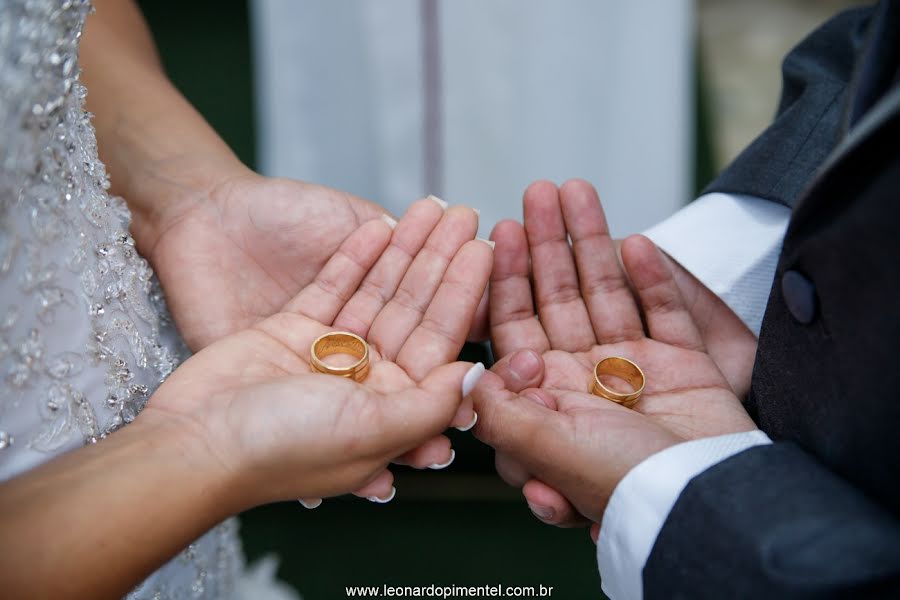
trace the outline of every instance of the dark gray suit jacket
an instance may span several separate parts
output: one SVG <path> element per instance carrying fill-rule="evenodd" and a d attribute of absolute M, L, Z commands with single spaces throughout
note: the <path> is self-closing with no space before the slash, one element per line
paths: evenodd
<path fill-rule="evenodd" d="M 753 448 L 722 462 L 692 480 L 679 498 L 656 541 L 643 573 L 645 595 L 650 598 L 829 598 L 900 597 L 900 82 L 900 1 L 883 1 L 876 7 L 843 13 L 809 36 L 784 60 L 784 92 L 775 122 L 711 185 L 710 190 L 754 195 L 790 206 L 793 210 L 763 323 L 747 409 L 775 444 Z"/>

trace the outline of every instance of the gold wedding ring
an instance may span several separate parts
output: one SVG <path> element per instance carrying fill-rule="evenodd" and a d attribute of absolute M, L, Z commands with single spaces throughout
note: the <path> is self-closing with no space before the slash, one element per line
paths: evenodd
<path fill-rule="evenodd" d="M 616 356 L 604 358 L 595 364 L 590 388 L 590 393 L 605 398 L 629 408 L 635 404 L 643 392 L 645 384 L 645 377 L 643 371 L 633 362 L 625 358 Z M 626 393 L 618 392 L 607 387 L 601 380 L 601 375 L 614 376 L 623 380 L 631 386 L 634 391 Z"/>
<path fill-rule="evenodd" d="M 349 332 L 329 332 L 316 339 L 312 344 L 310 352 L 310 367 L 315 372 L 353 379 L 358 382 L 364 381 L 369 372 L 369 351 L 368 344 L 361 337 Z M 359 360 L 348 366 L 339 367 L 326 364 L 322 359 L 334 354 L 347 354 Z"/>

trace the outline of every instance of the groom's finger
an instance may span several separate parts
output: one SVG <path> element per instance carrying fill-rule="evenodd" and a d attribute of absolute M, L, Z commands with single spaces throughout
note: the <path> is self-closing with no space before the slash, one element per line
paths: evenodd
<path fill-rule="evenodd" d="M 553 457 L 558 451 L 557 440 L 565 436 L 559 431 L 561 415 L 537 402 L 507 390 L 498 376 L 488 371 L 472 395 L 476 412 L 480 415 L 475 430 L 476 437 L 521 464 L 530 471 L 534 466 L 544 467 L 552 463 Z"/>
<path fill-rule="evenodd" d="M 540 355 L 532 350 L 519 350 L 505 356 L 491 367 L 491 371 L 500 377 L 508 390 L 518 393 L 528 388 L 538 388 L 543 380 L 544 370 L 544 362 Z"/>
<path fill-rule="evenodd" d="M 369 270 L 375 263 L 391 239 L 391 230 L 387 223 L 380 221 L 368 221 L 347 238 L 320 271 L 312 282 L 298 293 L 285 307 L 285 311 L 301 314 L 325 325 L 331 325 L 341 309 L 354 293 Z"/>
<path fill-rule="evenodd" d="M 492 347 L 496 357 L 501 358 L 520 348 L 528 348 L 541 352 L 549 350 L 550 344 L 543 327 L 536 317 L 529 274 L 529 254 L 528 243 L 523 226 L 516 221 L 504 220 L 496 225 L 491 234 L 491 240 L 495 242 L 494 263 L 489 286 L 489 317 Z"/>
<path fill-rule="evenodd" d="M 596 341 L 589 315 L 582 296 L 577 273 L 559 200 L 559 192 L 555 185 L 547 182 L 539 182 L 529 186 L 524 195 L 524 219 L 532 263 L 536 304 L 541 321 L 553 348 L 572 352 L 588 350 Z"/>
<path fill-rule="evenodd" d="M 538 479 L 529 479 L 523 486 L 522 491 L 528 505 L 535 517 L 545 523 L 559 527 L 569 528 L 584 527 L 590 524 L 589 520 L 579 513 L 565 497 L 555 489 Z"/>
<path fill-rule="evenodd" d="M 571 238 L 578 271 L 580 287 L 597 340 L 603 344 L 643 338 L 643 325 L 626 278 L 619 263 L 618 257 L 599 198 L 593 186 L 582 180 L 570 180 L 560 187 L 560 202 L 567 229 Z"/>
<path fill-rule="evenodd" d="M 639 298 L 645 317 L 650 337 L 661 342 L 693 350 L 705 350 L 702 337 L 674 279 L 672 272 L 661 253 L 652 241 L 643 236 L 636 235 L 628 238 L 622 243 L 622 258 Z"/>

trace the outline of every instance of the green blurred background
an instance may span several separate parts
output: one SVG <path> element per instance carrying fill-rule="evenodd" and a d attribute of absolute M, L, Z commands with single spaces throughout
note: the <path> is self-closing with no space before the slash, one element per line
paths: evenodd
<path fill-rule="evenodd" d="M 601 598 L 593 545 L 585 530 L 562 530 L 542 525 L 530 514 L 518 491 L 506 487 L 493 472 L 493 452 L 468 434 L 452 434 L 458 460 L 442 473 L 397 469 L 398 498 L 384 506 L 354 498 L 330 500 L 312 512 L 293 502 L 259 508 L 242 515 L 242 533 L 247 556 L 251 561 L 273 551 L 281 557 L 279 576 L 300 591 L 307 600 L 343 599 L 345 585 L 553 585 L 555 599 Z M 695 190 L 700 190 L 712 177 L 717 166 L 726 163 L 762 127 L 774 108 L 778 89 L 777 58 L 823 16 L 844 4 L 846 0 L 761 0 L 765 7 L 736 0 L 697 0 L 698 38 L 696 96 Z M 255 165 L 253 80 L 247 0 L 196 0 L 185 2 L 140 0 L 170 77 L 247 165 Z M 485 360 L 483 348 L 467 346 L 465 359 Z M 751 77 L 730 77 L 737 70 Z"/>

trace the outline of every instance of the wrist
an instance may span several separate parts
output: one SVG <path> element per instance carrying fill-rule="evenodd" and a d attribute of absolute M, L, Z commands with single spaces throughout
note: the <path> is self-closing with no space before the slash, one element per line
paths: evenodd
<path fill-rule="evenodd" d="M 161 233 L 193 206 L 204 201 L 216 187 L 233 178 L 252 173 L 237 157 L 213 129 L 162 73 L 145 73 L 135 85 L 135 90 L 116 94 L 119 102 L 111 106 L 98 102 L 94 121 L 100 155 L 109 173 L 111 186 L 110 193 L 123 197 L 132 212 L 132 232 L 141 252 L 148 257 Z"/>
<path fill-rule="evenodd" d="M 124 198 L 132 214 L 131 230 L 140 252 L 152 262 L 155 247 L 163 234 L 197 208 L 208 204 L 214 199 L 216 192 L 233 180 L 255 174 L 235 157 L 216 154 L 196 154 L 192 156 L 176 155 L 141 161 L 141 168 L 130 173 L 128 178 L 114 191 Z"/>
<path fill-rule="evenodd" d="M 209 436 L 209 432 L 203 424 L 190 416 L 148 406 L 125 431 L 131 430 L 142 438 L 154 440 L 156 445 L 172 460 L 181 466 L 183 471 L 190 473 L 190 486 L 211 502 L 207 509 L 215 513 L 215 523 L 256 505 L 244 488 L 240 465 L 231 464 Z"/>

